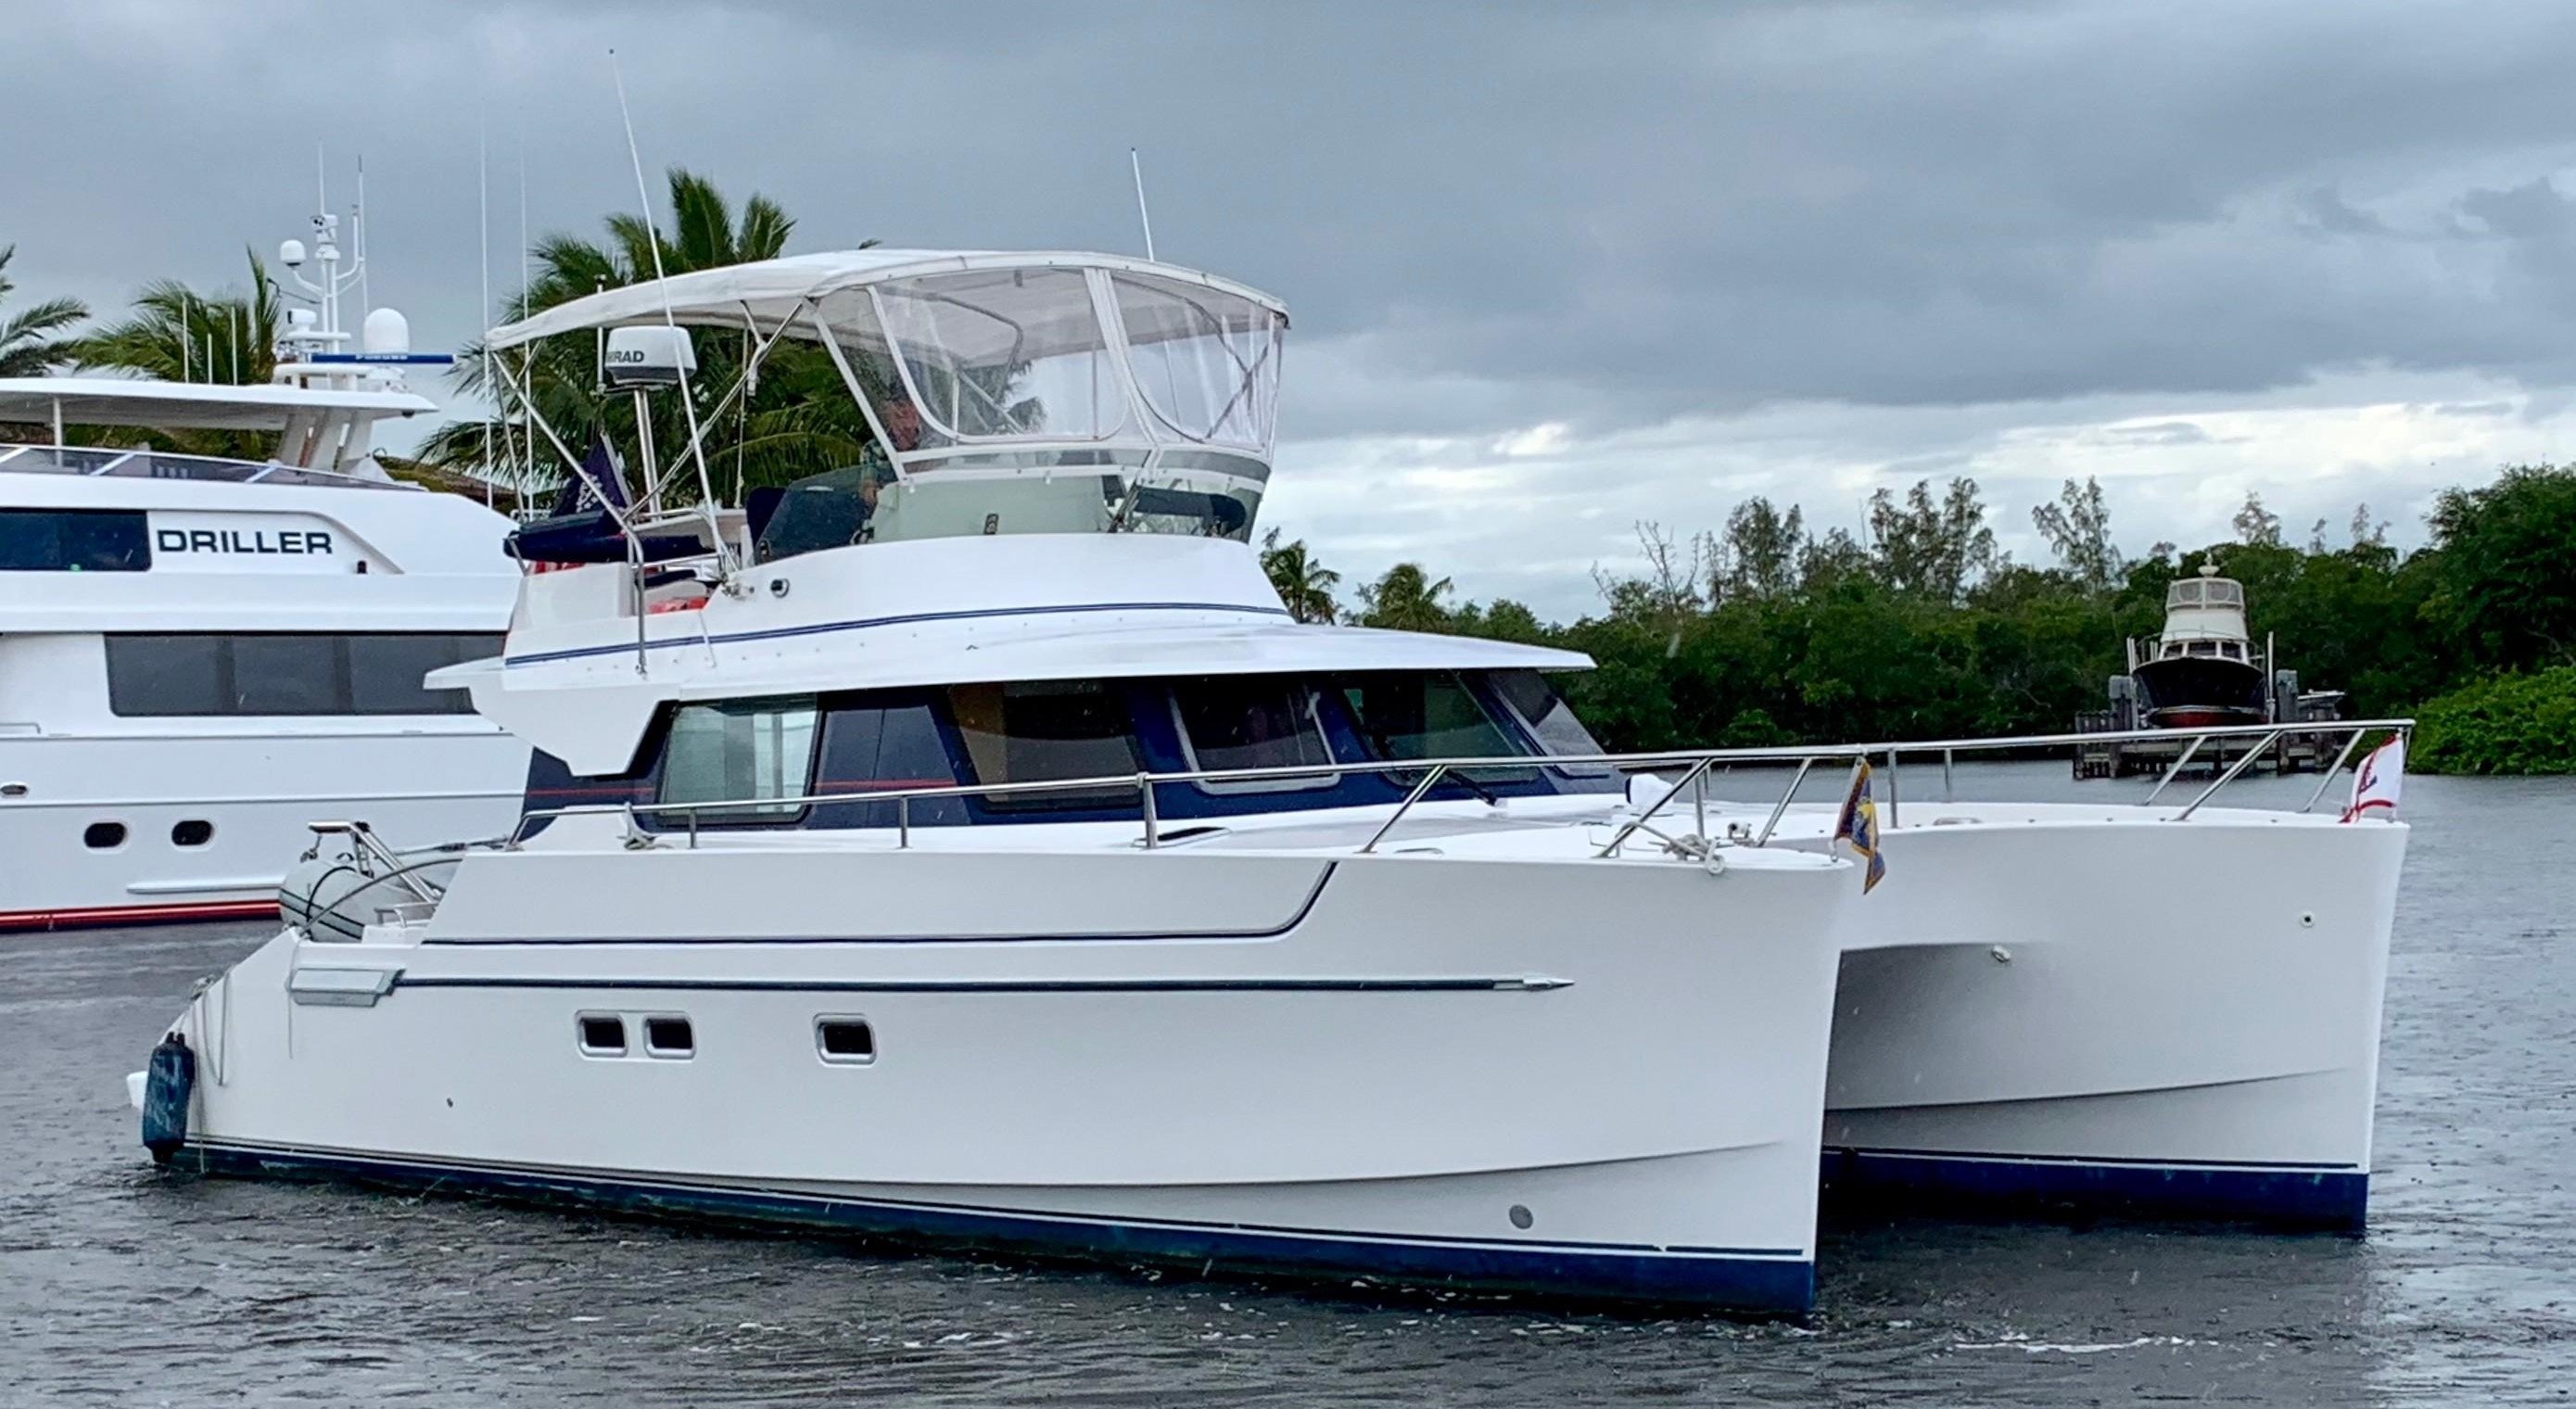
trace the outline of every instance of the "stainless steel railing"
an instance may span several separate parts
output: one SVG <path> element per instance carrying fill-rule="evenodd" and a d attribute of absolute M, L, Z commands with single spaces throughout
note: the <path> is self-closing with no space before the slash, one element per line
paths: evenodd
<path fill-rule="evenodd" d="M 1445 778 L 1469 770 L 1606 769 L 1631 773 L 1687 765 L 1687 771 L 1652 804 L 1628 818 L 1596 855 L 1609 858 L 1667 807 L 1689 793 L 1694 811 L 1694 835 L 1707 842 L 1706 777 L 1721 763 L 1795 764 L 1789 784 L 1746 845 L 1766 845 L 1817 763 L 1884 761 L 1888 826 L 1900 825 L 1897 773 L 1904 755 L 1941 754 L 1946 786 L 1957 753 L 2021 752 L 2103 742 L 2189 742 L 2167 774 L 2138 806 L 2152 805 L 2165 786 L 2209 741 L 2252 740 L 2250 747 L 2170 819 L 2184 822 L 2265 752 L 2290 735 L 2344 737 L 2343 747 L 2299 812 L 2311 811 L 2364 736 L 2374 732 L 2410 735 L 2413 719 L 2384 719 L 1869 743 L 1581 755 L 1519 755 L 1150 772 L 1027 782 L 825 792 L 726 801 L 571 805 L 525 812 L 503 844 L 516 849 L 535 822 L 582 815 L 622 816 L 631 844 L 648 845 L 652 837 L 640 818 L 682 818 L 688 846 L 697 847 L 701 820 L 708 814 L 799 811 L 819 804 L 894 803 L 898 848 L 910 848 L 914 801 L 1090 791 L 1132 790 L 1138 798 L 1145 850 L 1164 846 L 1156 795 L 1162 785 L 1332 779 L 1356 775 L 1422 772 L 1422 776 L 1356 853 L 1370 855 Z"/>

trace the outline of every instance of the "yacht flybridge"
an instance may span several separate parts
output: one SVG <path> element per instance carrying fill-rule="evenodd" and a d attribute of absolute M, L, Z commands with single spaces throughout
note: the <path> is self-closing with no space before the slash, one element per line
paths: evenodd
<path fill-rule="evenodd" d="M 1103 255 L 866 251 L 696 273 L 575 301 L 490 335 L 496 349 L 557 335 L 604 338 L 612 378 L 688 385 L 687 328 L 767 351 L 792 338 L 827 356 L 876 446 L 861 463 L 718 507 L 703 442 L 661 459 L 637 496 L 596 484 L 592 509 L 520 531 L 527 575 L 504 653 L 435 675 L 536 750 L 523 818 L 507 841 L 455 854 L 397 854 L 351 822 L 285 888 L 290 927 L 202 990 L 131 1087 L 156 1156 L 191 1171 L 342 1176 L 1059 1256 L 1786 1311 L 1811 1303 L 1819 1178 L 1900 1198 L 1978 1194 L 2350 1227 L 2364 1211 L 2380 996 L 2403 825 L 2221 810 L 2200 796 L 2168 806 L 1900 803 L 1888 746 L 1605 756 L 1549 681 L 1586 657 L 1494 641 L 1292 623 L 1247 543 L 1268 478 L 1284 309 L 1255 290 L 1178 267 Z M 1839 802 L 1865 754 L 1885 763 L 1875 889 L 1837 841 Z M 1708 796 L 1714 765 L 1774 765 L 1788 790 L 1757 807 Z M 2126 883 L 2143 866 L 2197 879 L 2165 900 Z"/>
<path fill-rule="evenodd" d="M 0 379 L 0 425 L 35 428 L 31 444 L 0 440 L 0 857 L 0 930 L 266 914 L 313 817 L 346 812 L 374 818 L 389 835 L 423 842 L 496 833 L 515 816 L 528 751 L 448 694 L 422 688 L 425 671 L 497 651 L 519 574 L 500 548 L 510 523 L 482 505 L 392 480 L 372 454 L 375 426 L 439 409 L 402 386 L 398 370 L 409 358 L 398 315 L 379 310 L 363 353 L 332 352 L 336 330 L 297 320 L 273 384 L 229 385 L 98 376 Z M 269 456 L 233 459 L 153 448 L 148 433 L 259 433 L 275 440 Z"/>

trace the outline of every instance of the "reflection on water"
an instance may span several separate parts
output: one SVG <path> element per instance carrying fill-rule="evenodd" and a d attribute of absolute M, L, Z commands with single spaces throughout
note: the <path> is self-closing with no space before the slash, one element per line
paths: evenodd
<path fill-rule="evenodd" d="M 10 1161 L 0 1209 L 0 1402 L 792 1404 L 886 1400 L 979 1404 L 1077 1395 L 1096 1402 L 1569 1403 L 1607 1400 L 2066 1404 L 2161 1399 L 2324 1403 L 2563 1401 L 2576 1361 L 2576 972 L 2562 850 L 2576 827 L 2576 782 L 2416 779 L 2407 784 L 2413 836 L 2390 983 L 2372 1228 L 2367 1238 L 1921 1221 L 1837 1223 L 1824 1231 L 1819 1314 L 1801 1325 L 1566 1316 L 1504 1302 L 1337 1300 L 1249 1286 L 857 1254 L 825 1241 L 757 1238 L 325 1188 L 163 1179 L 147 1164 L 120 1086 L 195 980 L 256 944 L 258 926 L 215 926 L 0 939 L 0 1120 Z M 1960 768 L 1959 797 L 2142 795 L 2144 784 L 2069 783 L 2062 763 Z M 2314 779 L 2245 779 L 2228 799 L 2303 801 Z M 1939 768 L 1906 766 L 1899 788 L 1922 802 L 1938 797 Z M 1720 791 L 1768 800 L 1782 781 L 1738 777 Z"/>

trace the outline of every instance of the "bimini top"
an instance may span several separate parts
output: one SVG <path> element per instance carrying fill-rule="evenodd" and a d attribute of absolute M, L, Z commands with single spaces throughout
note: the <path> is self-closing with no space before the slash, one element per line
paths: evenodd
<path fill-rule="evenodd" d="M 1256 303 L 1285 321 L 1285 305 L 1256 289 L 1185 267 L 1117 255 L 1077 252 L 942 251 L 872 248 L 786 257 L 676 275 L 617 288 L 570 301 L 488 332 L 487 347 L 508 348 L 561 333 L 662 323 L 667 316 L 686 326 L 742 327 L 766 332 L 795 317 L 807 303 L 871 286 L 927 275 L 984 270 L 1111 270 L 1144 275 L 1221 292 Z"/>
<path fill-rule="evenodd" d="M 0 378 L 0 423 L 104 425 L 235 431 L 283 430 L 294 418 L 321 414 L 367 420 L 439 412 L 437 404 L 410 392 L 310 387 L 274 384 L 225 385 L 117 377 L 60 377 Z"/>
<path fill-rule="evenodd" d="M 792 493 L 799 507 L 838 505 L 830 520 L 836 543 L 972 534 L 1113 531 L 1185 532 L 1247 540 L 1269 476 L 1287 311 L 1269 295 L 1192 269 L 1110 254 L 865 250 L 791 257 L 683 274 L 582 297 L 491 332 L 486 345 L 504 349 L 554 335 L 674 322 L 754 341 L 753 368 L 787 340 L 823 349 L 885 456 L 890 484 L 861 464 L 840 467 L 797 488 L 843 492 L 837 501 Z"/>

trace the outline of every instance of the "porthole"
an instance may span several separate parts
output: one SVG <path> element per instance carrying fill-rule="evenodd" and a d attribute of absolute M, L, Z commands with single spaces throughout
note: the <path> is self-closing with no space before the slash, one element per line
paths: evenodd
<path fill-rule="evenodd" d="M 824 1061 L 839 1064 L 864 1064 L 873 1062 L 876 1052 L 871 1025 L 862 1017 L 825 1016 L 816 1018 L 815 1027 L 818 1052 Z"/>
<path fill-rule="evenodd" d="M 588 1056 L 624 1056 L 627 1050 L 627 1037 L 624 1019 L 618 1015 L 586 1013 L 577 1017 L 577 1031 L 580 1048 Z"/>
<path fill-rule="evenodd" d="M 128 836 L 128 829 L 122 822 L 104 821 L 89 824 L 82 836 L 86 847 L 93 850 L 108 850 L 123 846 Z"/>
<path fill-rule="evenodd" d="M 645 1050 L 650 1055 L 660 1057 L 688 1057 L 694 1054 L 693 1026 L 687 1017 L 674 1015 L 647 1016 L 643 1021 Z"/>
<path fill-rule="evenodd" d="M 189 848 L 204 846 L 211 840 L 214 830 L 212 822 L 200 819 L 186 819 L 174 824 L 169 837 L 174 846 Z"/>

